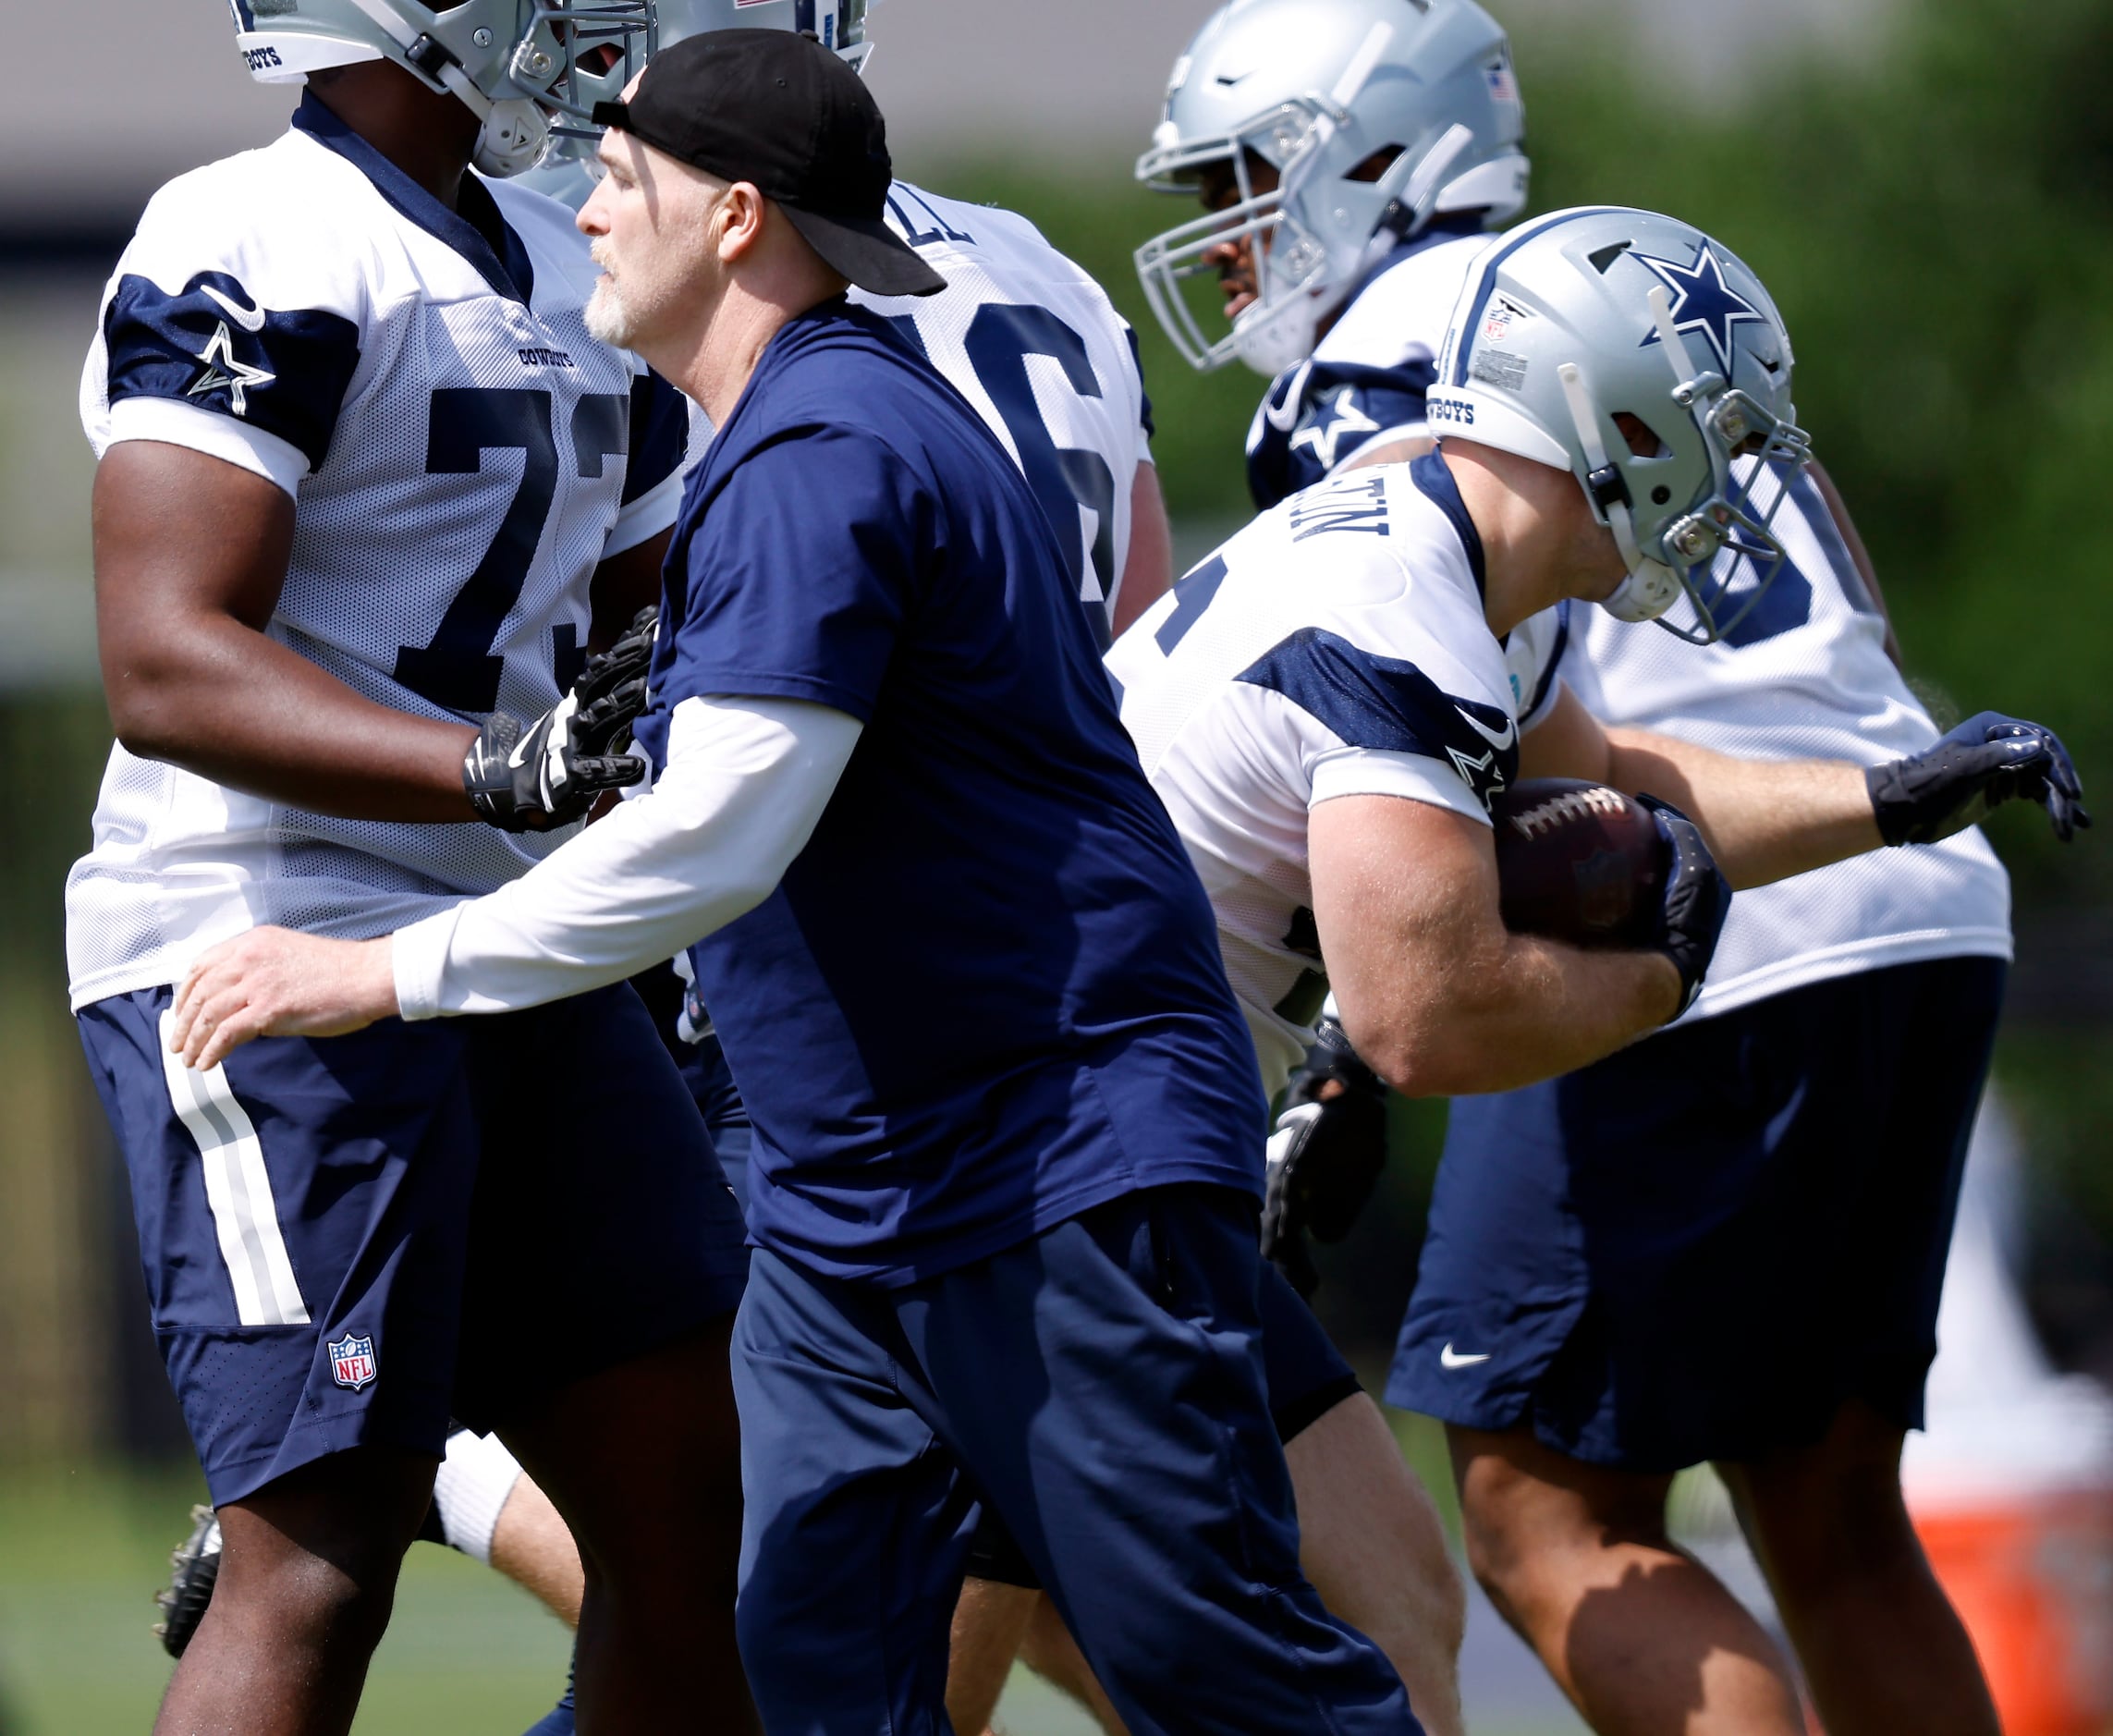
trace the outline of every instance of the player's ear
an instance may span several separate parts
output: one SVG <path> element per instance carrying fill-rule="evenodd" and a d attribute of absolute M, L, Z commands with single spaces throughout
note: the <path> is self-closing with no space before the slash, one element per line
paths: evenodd
<path fill-rule="evenodd" d="M 727 187 L 717 201 L 712 219 L 719 261 L 723 263 L 731 263 L 746 255 L 759 241 L 765 219 L 765 199 L 751 182 L 737 182 Z"/>

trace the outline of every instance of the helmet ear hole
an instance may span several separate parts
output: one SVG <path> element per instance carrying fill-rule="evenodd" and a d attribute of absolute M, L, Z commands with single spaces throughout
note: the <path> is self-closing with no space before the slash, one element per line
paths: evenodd
<path fill-rule="evenodd" d="M 1667 449 L 1665 444 L 1643 419 L 1630 411 L 1613 411 L 1611 419 L 1627 442 L 1633 458 L 1647 459 L 1661 456 Z"/>
<path fill-rule="evenodd" d="M 1671 498 L 1671 490 L 1662 483 L 1653 487 L 1650 496 L 1653 503 L 1661 506 L 1668 504 Z"/>

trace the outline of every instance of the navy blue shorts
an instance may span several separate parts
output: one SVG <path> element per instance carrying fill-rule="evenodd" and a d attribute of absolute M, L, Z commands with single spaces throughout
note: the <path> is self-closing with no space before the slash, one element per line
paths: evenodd
<path fill-rule="evenodd" d="M 897 1289 L 817 1278 L 760 1250 L 735 1328 L 734 1380 L 741 1412 L 745 1519 L 738 1623 L 743 1657 L 764 1726 L 773 1730 L 889 1730 L 922 1736 L 943 1733 L 948 1632 L 979 1489 L 1005 1520 L 1130 1729 L 1207 1732 L 1330 1730 L 1340 1736 L 1406 1736 L 1420 1730 L 1385 1656 L 1328 1614 L 1300 1570 L 1291 1487 L 1266 1401 L 1260 1337 L 1256 1203 L 1231 1189 L 1172 1185 L 1125 1195 L 980 1262 Z"/>
<path fill-rule="evenodd" d="M 128 1165 L 154 1328 L 215 1503 L 239 1498 L 311 1460 L 366 1442 L 440 1454 L 452 1416 L 481 1430 L 506 1422 L 559 1387 L 667 1342 L 737 1306 L 746 1266 L 742 1223 L 694 1107 L 633 992 L 621 984 L 529 1011 L 409 1025 L 395 1020 L 331 1039 L 262 1038 L 202 1075 L 167 1057 L 162 1029 L 172 994 L 165 987 L 104 999 L 79 1015 L 87 1057 Z"/>
<path fill-rule="evenodd" d="M 1568 1077 L 1513 1093 L 1455 1102 L 1416 1284 L 1386 1394 L 1389 1402 L 1476 1430 L 1532 1429 L 1540 1441 L 1585 1462 L 1657 1473 L 1708 1461 L 1747 1461 L 1817 1440 L 1846 1400 L 1859 1398 L 1904 1428 L 1918 1427 L 1966 1144 L 1987 1070 L 2007 968 L 1996 959 L 1960 958 L 1899 965 L 1813 984 L 1661 1034 Z"/>
<path fill-rule="evenodd" d="M 1262 1348 L 1272 1419 L 1280 1441 L 1286 1444 L 1361 1388 L 1361 1383 L 1309 1306 L 1275 1265 L 1265 1261 L 1261 1265 L 1259 1300 Z M 973 1577 L 1038 1590 L 1041 1584 L 1026 1557 L 995 1513 L 987 1505 L 981 1509 L 968 1555 L 967 1572 Z"/>

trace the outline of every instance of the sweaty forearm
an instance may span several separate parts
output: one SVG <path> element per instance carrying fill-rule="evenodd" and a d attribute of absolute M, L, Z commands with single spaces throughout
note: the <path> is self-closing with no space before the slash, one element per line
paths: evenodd
<path fill-rule="evenodd" d="M 1343 1022 L 1360 1056 L 1397 1090 L 1412 1096 L 1475 1094 L 1508 1090 L 1567 1072 L 1603 1057 L 1667 1021 L 1678 1010 L 1681 993 L 1679 972 L 1660 952 L 1586 950 L 1528 935 L 1506 935 L 1488 956 L 1401 974 L 1392 994 L 1336 990 Z"/>
<path fill-rule="evenodd" d="M 1764 885 L 1876 849 L 1883 844 L 1875 824 L 1863 766 L 1847 762 L 1813 760 L 1762 762 L 1736 758 L 1643 729 L 1608 728 L 1609 766 L 1606 781 L 1626 792 L 1654 794 L 1679 808 L 1700 826 L 1722 870 L 1736 888 Z"/>
<path fill-rule="evenodd" d="M 461 759 L 477 732 L 471 725 L 421 718 L 368 701 L 299 654 L 227 616 L 174 621 L 135 645 L 104 640 L 104 685 L 116 734 L 128 750 L 267 799 L 344 818 L 426 823 L 468 822 L 475 818 L 462 784 Z"/>

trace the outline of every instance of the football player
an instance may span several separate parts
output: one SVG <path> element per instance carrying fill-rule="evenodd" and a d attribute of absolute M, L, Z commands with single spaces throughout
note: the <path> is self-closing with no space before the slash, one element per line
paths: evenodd
<path fill-rule="evenodd" d="M 400 1555 L 425 1514 L 449 1415 L 500 1431 L 566 1511 L 590 1564 L 579 1660 L 605 1729 L 668 1730 L 686 1720 L 701 1657 L 720 1681 L 729 1719 L 745 1720 L 731 1619 L 739 1499 L 727 1344 L 744 1265 L 741 1227 L 680 1081 L 626 988 L 470 1030 L 387 1026 L 346 1038 L 274 1040 L 204 1071 L 174 1062 L 164 1041 L 173 984 L 202 947 L 266 921 L 342 936 L 375 933 L 514 879 L 554 849 L 599 790 L 633 776 L 595 708 L 638 672 L 644 642 L 576 688 L 590 645 L 651 596 L 680 490 L 681 398 L 582 321 L 595 274 L 568 211 L 504 179 L 534 162 L 592 46 L 635 55 L 653 22 L 646 0 L 420 6 L 414 0 L 236 4 L 240 49 L 255 77 L 310 84 L 279 141 L 177 178 L 156 194 L 108 285 L 81 394 L 92 445 L 100 653 L 118 740 L 67 899 L 72 993 L 90 1064 L 127 1160 L 156 1331 L 218 1513 L 226 1571 L 165 1699 L 159 1729 L 344 1730 L 389 1610 Z"/>
<path fill-rule="evenodd" d="M 1983 1077 L 2009 935 L 2007 882 L 1984 838 L 1970 831 L 1930 848 L 1861 859 L 1740 897 L 1706 989 L 1680 1028 L 1564 1081 L 1456 1105 L 1423 1268 L 1388 1396 L 1452 1423 L 1472 1562 L 1502 1608 L 1600 1730 L 1689 1730 L 1699 1693 L 1723 1729 L 1802 1729 L 1786 1668 L 1760 1629 L 1665 1533 L 1667 1473 L 1714 1459 L 1737 1483 L 1811 1685 L 1830 1729 L 1994 1728 L 1973 1655 L 1907 1529 L 1892 1469 L 1903 1428 L 1917 1424 L 1961 1149 Z M 1398 8 L 1344 0 L 1292 6 L 1265 0 L 1214 16 L 1190 50 L 1142 174 L 1239 211 L 1232 229 L 1192 224 L 1140 253 L 1164 313 L 1193 264 L 1216 277 L 1235 333 L 1316 333 L 1310 358 L 1226 340 L 1207 355 L 1191 312 L 1169 324 L 1202 363 L 1233 352 L 1283 371 L 1267 392 L 1248 440 L 1257 505 L 1325 474 L 1423 449 L 1446 307 L 1482 247 L 1471 231 L 1523 198 L 1519 95 L 1501 32 L 1470 6 L 1439 0 L 1405 28 Z M 1777 520 L 1791 558 L 1765 592 L 1722 556 L 1743 615 L 1699 651 L 1593 611 L 1580 615 L 1562 673 L 1598 717 L 1742 752 L 1827 752 L 1867 760 L 1928 747 L 1938 732 L 1902 679 L 1875 577 L 1839 499 L 1818 467 L 1791 483 Z M 1371 1185 L 1369 1074 L 1337 1047 L 1301 1077 L 1309 1106 L 1278 1135 L 1270 1218 L 1280 1257 L 1301 1263 L 1301 1216 L 1325 1215 L 1339 1235 Z M 1325 216 L 1361 197 L 1369 152 L 1435 191 L 1428 224 L 1372 231 L 1374 261 Z M 1682 315 L 1702 318 L 1722 288 L 1693 258 L 1659 262 Z M 1341 106 L 1326 127 L 1283 127 L 1282 104 L 1334 91 Z M 1653 1670 L 1594 1636 L 1655 1633 Z M 1516 188 L 1472 180 L 1482 162 L 1514 162 Z M 1501 358 L 1516 310 L 1496 306 L 1488 350 Z M 1575 1620 L 1585 1596 L 1621 1619 L 1586 1630 Z M 1683 1663 L 1714 1644 L 1721 1660 L 1704 1682 Z M 1465 135 L 1441 173 L 1416 166 Z"/>

